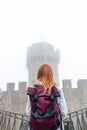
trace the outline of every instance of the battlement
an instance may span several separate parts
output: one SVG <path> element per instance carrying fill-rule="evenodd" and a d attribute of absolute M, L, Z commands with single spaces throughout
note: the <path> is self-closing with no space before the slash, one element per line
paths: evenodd
<path fill-rule="evenodd" d="M 15 83 L 7 83 L 7 91 L 10 92 L 15 90 Z"/>
<path fill-rule="evenodd" d="M 27 86 L 27 82 L 19 82 L 18 85 L 18 90 L 15 90 L 15 83 L 7 83 L 7 91 L 2 91 L 0 88 L 0 109 L 11 111 L 19 112 L 21 113 L 25 113 L 26 104 L 27 100 L 27 96 L 26 92 Z M 74 88 L 73 84 L 72 86 L 72 80 L 70 79 L 63 79 L 62 82 L 62 86 L 66 101 L 68 109 L 68 111 L 74 111 L 72 110 L 77 109 L 81 107 L 86 107 L 87 105 L 86 103 L 87 99 L 87 79 L 81 79 L 77 80 L 77 88 Z"/>
<path fill-rule="evenodd" d="M 80 79 L 77 81 L 77 85 L 79 89 L 80 88 L 84 86 L 85 87 L 87 87 L 87 79 Z"/>
<path fill-rule="evenodd" d="M 27 88 L 27 82 L 19 82 L 18 85 L 18 90 L 15 90 L 15 83 L 7 83 L 7 91 L 1 91 L 0 89 L 0 109 L 2 109 L 7 111 L 11 110 L 10 111 L 20 112 L 18 111 L 23 112 L 25 112 L 25 106 L 27 98 L 26 90 Z"/>
<path fill-rule="evenodd" d="M 8 83 L 7 84 L 7 92 L 19 91 L 23 90 L 21 91 L 26 90 L 27 84 L 27 82 L 23 81 L 25 82 L 19 82 L 18 85 L 18 90 L 15 90 L 15 83 L 12 82 Z M 0 91 L 1 93 L 1 88 Z"/>
<path fill-rule="evenodd" d="M 63 79 L 62 82 L 63 88 L 67 89 L 68 88 L 72 88 L 72 83 L 71 79 Z"/>
<path fill-rule="evenodd" d="M 39 42 L 41 43 L 36 43 L 31 45 L 31 47 L 28 47 L 27 52 L 27 59 L 26 64 L 27 62 L 28 76 L 28 83 L 26 82 L 19 82 L 18 85 L 18 90 L 15 90 L 15 83 L 7 83 L 7 91 L 2 91 L 0 88 L 0 109 L 8 111 L 12 111 L 21 113 L 25 113 L 26 104 L 27 100 L 27 96 L 26 92 L 27 86 L 30 86 L 35 79 L 36 81 L 37 70 L 40 65 L 44 63 L 50 64 L 53 70 L 54 76 L 55 81 L 57 82 L 59 81 L 58 76 L 58 68 L 60 57 L 60 53 L 59 49 L 55 49 L 53 45 L 46 42 Z M 63 79 L 62 82 L 62 86 L 66 101 L 68 109 L 68 111 L 73 111 L 74 109 L 78 109 L 82 107 L 86 107 L 87 105 L 86 103 L 87 99 L 87 79 L 79 79 L 77 82 L 77 88 L 75 88 L 72 84 L 72 83 L 71 79 Z"/>

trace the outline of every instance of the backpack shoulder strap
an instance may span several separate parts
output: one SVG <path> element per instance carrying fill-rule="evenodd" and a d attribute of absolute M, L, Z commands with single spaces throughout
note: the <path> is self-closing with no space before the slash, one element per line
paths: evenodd
<path fill-rule="evenodd" d="M 54 85 L 51 89 L 51 98 L 55 97 L 54 98 L 60 97 L 60 95 L 59 91 L 55 92 L 54 89 L 55 86 Z"/>
<path fill-rule="evenodd" d="M 35 112 L 36 110 L 37 98 L 38 98 L 37 87 L 39 86 L 35 85 L 32 92 L 31 90 L 30 92 L 29 88 L 27 91 L 27 95 L 28 95 L 33 98 L 32 111 Z"/>
<path fill-rule="evenodd" d="M 50 112 L 55 111 L 54 108 L 54 102 L 55 98 L 60 97 L 60 96 L 59 92 L 55 93 L 54 91 L 54 87 L 55 87 L 54 85 L 51 89 L 50 100 L 49 112 L 52 113 Z"/>
<path fill-rule="evenodd" d="M 34 95 L 33 96 L 34 100 L 32 106 L 32 112 L 35 112 L 36 111 L 37 103 L 38 96 L 37 89 L 37 85 L 35 85 L 34 88 Z"/>

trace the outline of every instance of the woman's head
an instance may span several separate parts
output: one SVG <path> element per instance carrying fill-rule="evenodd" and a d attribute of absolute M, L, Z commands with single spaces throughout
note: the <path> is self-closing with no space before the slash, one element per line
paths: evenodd
<path fill-rule="evenodd" d="M 45 90 L 48 88 L 50 88 L 55 85 L 56 85 L 56 83 L 53 78 L 53 72 L 51 66 L 48 64 L 43 64 L 39 67 L 37 75 L 37 81 L 43 82 L 42 83 Z"/>
<path fill-rule="evenodd" d="M 53 72 L 51 66 L 47 64 L 43 64 L 39 67 L 37 75 L 37 79 L 43 80 L 42 79 L 50 81 L 53 79 Z"/>

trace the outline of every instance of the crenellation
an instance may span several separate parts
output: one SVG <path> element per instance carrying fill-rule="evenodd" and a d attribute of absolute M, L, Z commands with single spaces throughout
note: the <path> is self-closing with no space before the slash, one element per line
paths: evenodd
<path fill-rule="evenodd" d="M 25 113 L 25 109 L 27 97 L 26 91 L 27 93 L 26 89 L 27 91 L 27 82 L 19 82 L 18 86 L 19 84 L 19 107 L 20 113 Z"/>
<path fill-rule="evenodd" d="M 83 85 L 85 87 L 87 87 L 87 79 L 81 79 L 77 80 L 77 86 L 81 88 L 82 87 L 83 89 Z"/>
<path fill-rule="evenodd" d="M 27 86 L 27 82 L 19 82 L 18 85 L 19 91 L 25 91 Z"/>
<path fill-rule="evenodd" d="M 18 88 L 18 90 L 10 89 L 10 87 L 14 86 L 15 83 L 7 83 L 7 87 L 10 86 L 9 89 L 13 91 L 2 91 L 2 98 L 0 100 L 0 109 L 8 111 L 19 112 L 21 113 L 25 113 L 26 104 L 27 100 L 28 97 L 26 93 L 28 91 L 26 91 L 28 86 L 27 83 L 28 82 L 19 82 L 18 85 L 19 90 Z M 62 87 L 64 94 L 64 95 L 68 109 L 68 112 L 84 107 L 86 107 L 87 105 L 86 100 L 87 102 L 87 90 L 86 85 L 85 87 L 83 82 L 83 87 L 82 87 L 78 85 L 78 87 L 77 88 L 73 88 L 72 85 L 72 83 L 70 79 L 68 79 L 64 80 L 66 79 L 62 80 L 63 84 Z M 67 85 L 68 83 L 68 87 L 66 87 Z"/>
<path fill-rule="evenodd" d="M 59 49 L 57 49 L 55 50 L 53 45 L 50 44 L 45 42 L 41 42 L 39 43 L 32 44 L 32 46 L 27 48 L 27 59 L 26 64 L 27 62 L 28 76 L 28 83 L 26 82 L 19 82 L 18 85 L 18 90 L 15 90 L 15 83 L 7 83 L 7 91 L 1 91 L 0 89 L 0 109 L 8 111 L 12 111 L 21 113 L 25 113 L 26 104 L 28 96 L 27 97 L 26 90 L 28 86 L 32 86 L 32 82 L 37 79 L 36 78 L 37 70 L 40 65 L 44 63 L 49 63 L 52 67 L 54 75 L 54 78 L 58 84 L 59 80 L 58 66 L 60 59 L 60 54 Z M 62 82 L 62 86 L 61 86 L 63 90 L 67 106 L 68 110 L 68 112 L 84 107 L 86 107 L 87 105 L 86 100 L 87 102 L 87 79 L 79 79 L 77 82 L 77 88 L 73 88 L 71 79 L 63 79 Z"/>
<path fill-rule="evenodd" d="M 64 89 L 68 88 L 72 88 L 72 81 L 69 79 L 65 80 L 67 79 L 63 79 L 62 82 L 63 88 L 66 88 Z"/>
<path fill-rule="evenodd" d="M 15 83 L 7 83 L 7 91 L 10 92 L 15 90 Z"/>
<path fill-rule="evenodd" d="M 19 86 L 18 87 L 19 89 L 17 90 L 13 89 L 15 88 L 15 83 L 7 83 L 7 91 L 2 91 L 2 100 L 0 100 L 0 109 L 8 111 L 19 112 L 24 113 L 25 111 L 25 105 L 26 107 L 25 103 L 26 105 L 27 96 L 26 92 L 27 86 L 27 82 L 19 82 Z"/>

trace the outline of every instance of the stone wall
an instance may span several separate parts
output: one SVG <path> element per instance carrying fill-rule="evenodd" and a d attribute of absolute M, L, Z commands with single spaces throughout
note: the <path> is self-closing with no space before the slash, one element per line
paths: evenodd
<path fill-rule="evenodd" d="M 27 82 L 19 82 L 18 90 L 15 90 L 15 83 L 7 83 L 7 91 L 3 91 L 2 94 L 2 98 L 0 100 L 0 109 L 7 111 L 17 112 L 24 113 L 25 113 L 25 109 L 27 98 L 26 90 L 27 88 Z"/>
<path fill-rule="evenodd" d="M 25 113 L 25 111 L 27 99 L 26 88 L 27 90 L 27 82 L 19 82 L 18 89 L 19 90 L 15 90 L 15 83 L 7 83 L 7 91 L 4 91 L 0 92 L 2 95 L 0 99 L 0 109 L 8 111 L 18 112 L 21 113 Z M 72 84 L 71 80 L 67 79 L 69 80 L 64 79 L 66 80 L 62 80 L 63 86 L 62 85 L 64 94 L 66 100 L 68 111 L 68 112 L 79 109 L 85 107 L 87 107 L 87 85 L 85 81 L 83 80 L 78 80 L 77 84 L 77 88 L 73 88 L 72 85 Z M 83 85 L 82 83 L 83 81 Z"/>
<path fill-rule="evenodd" d="M 87 81 L 86 83 L 87 79 L 83 80 L 85 79 L 81 79 L 77 81 L 77 88 L 72 87 L 72 83 L 71 80 L 67 79 L 69 80 L 62 80 L 63 88 L 64 93 L 67 105 L 69 113 L 71 111 L 85 107 L 87 107 L 87 101 L 86 103 L 87 99 Z"/>

